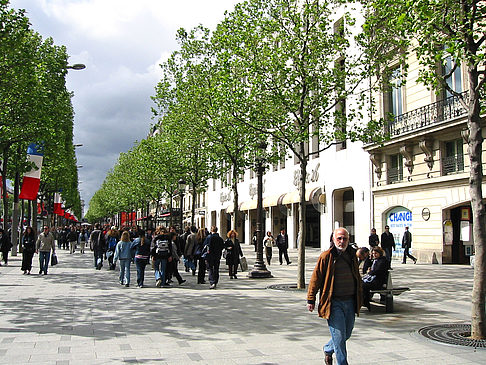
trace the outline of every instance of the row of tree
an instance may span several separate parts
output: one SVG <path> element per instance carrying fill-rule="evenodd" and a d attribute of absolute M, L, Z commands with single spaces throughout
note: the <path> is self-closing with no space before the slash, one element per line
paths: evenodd
<path fill-rule="evenodd" d="M 66 204 L 80 217 L 81 209 L 76 161 L 73 143 L 73 121 L 74 113 L 71 101 L 72 94 L 66 89 L 65 78 L 67 73 L 68 57 L 65 47 L 55 45 L 51 38 L 44 39 L 33 30 L 23 10 L 10 9 L 8 0 L 0 0 L 0 151 L 2 184 L 3 222 L 12 221 L 12 243 L 16 245 L 19 216 L 19 191 L 22 175 L 35 166 L 26 161 L 27 146 L 31 143 L 42 144 L 44 151 L 44 155 L 38 199 L 52 210 L 54 192 L 61 191 Z M 13 182 L 13 209 L 9 210 L 7 194 L 7 178 Z M 33 201 L 33 216 L 37 211 L 37 202 Z"/>
<path fill-rule="evenodd" d="M 141 142 L 127 154 L 123 154 L 90 204 L 90 218 L 100 218 L 147 201 L 173 197 L 179 178 L 190 182 L 192 194 L 204 188 L 209 177 L 225 179 L 229 174 L 234 195 L 234 222 L 238 219 L 238 195 L 237 184 L 242 173 L 253 166 L 258 157 L 272 163 L 291 154 L 299 161 L 301 171 L 297 286 L 304 288 L 305 236 L 305 179 L 310 156 L 346 139 L 378 142 L 386 137 L 384 125 L 388 120 L 374 120 L 375 98 L 388 89 L 390 66 L 400 65 L 405 80 L 409 56 L 417 57 L 421 65 L 420 81 L 439 93 L 445 89 L 458 97 L 468 111 L 469 153 L 471 160 L 471 193 L 476 251 L 476 262 L 473 307 L 473 337 L 486 337 L 485 305 L 486 229 L 481 187 L 483 179 L 481 157 L 484 104 L 486 3 L 478 0 L 381 0 L 355 1 L 333 0 L 249 0 L 237 5 L 212 32 L 202 26 L 188 31 L 181 29 L 177 35 L 180 47 L 162 66 L 163 76 L 156 89 L 154 113 L 156 120 L 156 135 Z M 449 86 L 454 70 L 465 65 L 468 82 L 468 98 L 454 92 Z M 447 56 L 453 60 L 453 67 L 443 73 Z M 319 151 L 307 147 L 311 139 L 319 143 Z M 262 141 L 268 141 L 267 149 L 261 150 Z"/>

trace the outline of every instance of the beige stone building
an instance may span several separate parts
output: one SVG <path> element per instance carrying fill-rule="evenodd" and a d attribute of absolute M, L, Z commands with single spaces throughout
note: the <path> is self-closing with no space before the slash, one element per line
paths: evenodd
<path fill-rule="evenodd" d="M 394 256 L 403 256 L 401 241 L 405 226 L 409 226 L 413 236 L 412 253 L 420 262 L 433 263 L 469 263 L 469 256 L 473 254 L 473 244 L 471 232 L 472 221 L 468 183 L 469 171 L 469 158 L 467 148 L 467 114 L 458 97 L 450 95 L 446 91 L 439 95 L 417 82 L 419 67 L 418 60 L 410 59 L 407 80 L 403 80 L 403 71 L 398 67 L 392 70 L 390 77 L 391 88 L 378 97 L 377 113 L 382 117 L 391 112 L 396 117 L 387 127 L 391 138 L 383 144 L 371 144 L 364 147 L 369 152 L 373 167 L 372 182 L 372 214 L 375 226 L 380 234 L 388 223 L 398 245 Z M 455 71 L 449 83 L 453 90 L 467 96 L 463 91 L 467 82 L 464 68 L 459 67 Z M 452 62 L 448 59 L 448 67 L 437 72 L 447 72 Z"/>

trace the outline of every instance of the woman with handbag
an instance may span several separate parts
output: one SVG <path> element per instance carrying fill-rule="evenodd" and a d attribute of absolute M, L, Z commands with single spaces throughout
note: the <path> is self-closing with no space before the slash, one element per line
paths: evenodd
<path fill-rule="evenodd" d="M 32 227 L 28 226 L 25 230 L 22 239 L 22 264 L 21 269 L 24 275 L 30 275 L 32 267 L 32 262 L 33 256 L 35 252 L 35 235 Z"/>
<path fill-rule="evenodd" d="M 243 253 L 238 238 L 237 240 L 238 233 L 234 230 L 230 230 L 227 234 L 227 240 L 225 241 L 226 257 L 226 263 L 228 266 L 230 279 L 237 279 L 237 269 L 240 262 L 240 256 L 243 256 Z"/>
<path fill-rule="evenodd" d="M 370 290 L 379 289 L 386 283 L 389 267 L 389 263 L 385 256 L 384 250 L 380 247 L 377 246 L 372 248 L 371 253 L 373 260 L 372 266 L 368 271 L 363 277 L 363 305 L 367 307 L 370 311 L 370 302 L 371 298 L 370 294 Z"/>

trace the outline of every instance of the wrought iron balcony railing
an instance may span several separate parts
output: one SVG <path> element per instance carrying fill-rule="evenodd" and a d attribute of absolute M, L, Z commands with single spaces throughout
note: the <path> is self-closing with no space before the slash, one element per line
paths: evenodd
<path fill-rule="evenodd" d="M 411 132 L 430 125 L 452 120 L 468 114 L 466 110 L 461 104 L 458 96 L 453 96 L 437 102 L 436 102 L 395 117 L 388 125 L 388 130 L 390 137 L 398 136 L 405 133 Z M 467 100 L 468 96 L 468 92 L 462 92 L 462 98 Z"/>
<path fill-rule="evenodd" d="M 445 174 L 449 174 L 457 172 L 461 172 L 464 171 L 464 155 L 460 154 L 462 155 L 456 155 L 444 157 L 442 159 L 442 163 L 443 173 Z"/>

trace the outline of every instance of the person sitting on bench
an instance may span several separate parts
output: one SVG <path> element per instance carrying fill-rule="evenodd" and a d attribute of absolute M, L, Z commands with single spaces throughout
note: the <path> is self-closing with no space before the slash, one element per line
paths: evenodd
<path fill-rule="evenodd" d="M 373 262 L 371 267 L 368 272 L 363 278 L 363 305 L 367 307 L 370 311 L 370 301 L 371 299 L 370 290 L 378 289 L 383 287 L 386 282 L 389 268 L 389 263 L 385 256 L 384 251 L 381 247 L 374 247 L 371 251 Z"/>
<path fill-rule="evenodd" d="M 357 250 L 356 254 L 358 261 L 359 272 L 361 276 L 361 278 L 367 273 L 370 268 L 372 264 L 372 262 L 370 258 L 369 259 L 370 254 L 370 250 L 366 247 L 362 247 Z"/>

